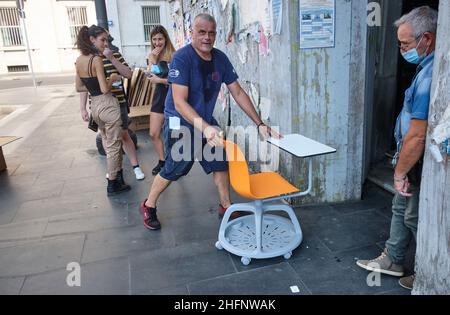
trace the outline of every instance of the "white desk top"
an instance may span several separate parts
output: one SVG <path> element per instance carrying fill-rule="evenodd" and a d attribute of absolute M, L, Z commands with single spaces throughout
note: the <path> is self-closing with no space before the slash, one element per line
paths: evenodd
<path fill-rule="evenodd" d="M 335 153 L 338 151 L 335 149 L 298 134 L 293 134 L 291 135 L 285 135 L 284 138 L 280 140 L 271 138 L 267 140 L 268 142 L 297 157 L 304 158 Z"/>

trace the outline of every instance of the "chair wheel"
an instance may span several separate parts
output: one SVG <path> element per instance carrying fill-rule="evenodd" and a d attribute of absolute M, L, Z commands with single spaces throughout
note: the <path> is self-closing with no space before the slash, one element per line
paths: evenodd
<path fill-rule="evenodd" d="M 284 256 L 285 259 L 288 260 L 292 257 L 292 252 L 288 252 L 290 253 L 286 253 Z"/>
<path fill-rule="evenodd" d="M 244 266 L 248 266 L 250 264 L 251 260 L 251 259 L 246 257 L 242 257 L 241 260 L 241 261 Z"/>
<path fill-rule="evenodd" d="M 224 249 L 222 245 L 221 245 L 219 241 L 217 241 L 215 245 L 216 249 L 219 250 L 223 250 Z"/>

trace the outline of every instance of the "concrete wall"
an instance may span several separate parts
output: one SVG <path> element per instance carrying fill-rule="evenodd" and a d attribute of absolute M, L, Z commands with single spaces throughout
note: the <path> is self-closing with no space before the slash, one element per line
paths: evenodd
<path fill-rule="evenodd" d="M 296 119 L 293 123 L 293 130 L 336 148 L 337 154 L 323 158 L 315 158 L 314 163 L 315 172 L 314 189 L 314 196 L 316 201 L 334 201 L 355 200 L 361 198 L 362 182 L 363 132 L 364 116 L 366 33 L 367 29 L 366 20 L 366 3 L 362 1 L 346 1 L 336 0 L 336 48 L 305 50 L 297 50 L 296 61 L 298 68 L 298 79 L 292 87 L 293 91 L 298 91 L 298 101 L 292 105 L 298 109 L 294 112 Z M 298 176 L 297 182 L 301 182 L 304 172 L 299 171 L 305 168 L 302 162 L 295 172 Z"/>
<path fill-rule="evenodd" d="M 248 42 L 248 54 L 244 64 L 241 60 L 242 44 L 236 36 L 232 43 L 226 44 L 226 35 L 229 29 L 231 12 L 231 0 L 224 11 L 221 7 L 221 1 L 213 0 L 216 10 L 207 9 L 218 19 L 218 33 L 216 46 L 227 53 L 240 76 L 241 85 L 249 92 L 251 83 L 259 88 L 259 100 L 267 99 L 271 105 L 257 104 L 258 110 L 264 112 L 268 111 L 268 120 L 272 125 L 280 126 L 282 134 L 299 133 L 338 148 L 338 153 L 332 156 L 314 159 L 314 193 L 309 201 L 322 202 L 335 202 L 360 199 L 362 186 L 363 136 L 365 87 L 365 70 L 367 19 L 366 2 L 358 0 L 350 1 L 336 0 L 336 48 L 299 50 L 299 14 L 298 1 L 283 1 L 283 22 L 281 35 L 273 35 L 269 41 L 270 55 L 261 57 L 256 41 L 250 35 L 244 39 Z M 306 179 L 306 164 L 282 153 L 280 169 L 283 175 L 301 187 L 305 187 Z M 232 101 L 232 125 L 247 126 L 253 124 Z M 190 12 L 192 17 L 203 10 L 198 4 L 192 8 L 189 1 L 184 1 L 183 8 L 184 12 Z M 224 126 L 228 114 L 217 105 L 216 114 Z M 238 10 L 237 14 L 246 14 Z"/>
<path fill-rule="evenodd" d="M 66 1 L 44 0 L 30 0 L 25 2 L 26 23 L 33 65 L 35 72 L 54 72 L 69 71 L 74 69 L 74 62 L 79 54 L 72 44 L 69 29 L 69 23 L 66 6 L 87 6 L 88 20 L 89 24 L 96 24 L 95 6 L 93 1 Z M 28 56 L 24 47 L 4 48 L 0 46 L 0 73 L 7 73 L 7 66 L 14 65 L 28 65 Z M 0 6 L 16 6 L 15 1 L 1 1 Z"/>
<path fill-rule="evenodd" d="M 164 0 L 145 1 L 141 0 L 136 1 L 130 0 L 106 0 L 107 4 L 108 20 L 113 23 L 109 28 L 112 36 L 114 37 L 114 44 L 121 49 L 121 51 L 130 66 L 145 67 L 147 58 L 149 51 L 149 43 L 145 41 L 142 11 L 142 6 L 160 6 L 160 10 L 161 24 L 169 31 L 169 35 L 173 38 L 172 33 L 172 26 L 169 21 L 168 1 Z"/>
<path fill-rule="evenodd" d="M 441 121 L 444 113 L 450 106 L 450 96 L 449 92 L 450 86 L 450 44 L 447 37 L 450 32 L 450 3 L 446 1 L 440 1 L 438 35 L 433 77 L 432 96 L 430 111 L 429 126 L 421 191 L 419 214 L 419 222 L 417 239 L 416 268 L 417 277 L 413 294 L 422 294 L 435 295 L 450 294 L 450 196 L 448 187 L 450 183 L 450 156 L 446 155 L 444 163 L 437 164 L 429 152 L 430 138 Z"/>

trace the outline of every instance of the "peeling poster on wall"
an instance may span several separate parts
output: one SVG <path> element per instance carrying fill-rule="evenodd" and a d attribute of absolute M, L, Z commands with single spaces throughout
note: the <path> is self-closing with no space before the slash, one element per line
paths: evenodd
<path fill-rule="evenodd" d="M 300 10 L 299 14 L 300 24 L 300 49 L 319 48 L 335 47 L 335 0 L 300 0 Z"/>

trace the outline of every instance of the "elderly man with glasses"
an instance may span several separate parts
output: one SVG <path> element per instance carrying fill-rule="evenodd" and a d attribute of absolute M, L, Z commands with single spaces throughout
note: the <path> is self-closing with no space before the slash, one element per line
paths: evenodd
<path fill-rule="evenodd" d="M 372 260 L 358 260 L 357 265 L 364 269 L 398 277 L 404 277 L 404 262 L 406 253 L 411 241 L 417 234 L 420 185 L 429 111 L 434 55 L 436 39 L 438 12 L 426 5 L 415 9 L 398 20 L 395 25 L 398 29 L 398 36 L 400 52 L 406 61 L 417 66 L 416 74 L 410 87 L 405 93 L 404 106 L 397 120 L 395 131 L 395 136 L 397 143 L 397 153 L 393 161 L 395 169 L 394 178 L 394 183 L 396 191 L 392 208 L 393 214 L 391 224 L 390 237 L 381 256 Z M 415 275 L 399 279 L 400 285 L 407 289 L 413 289 Z"/>

